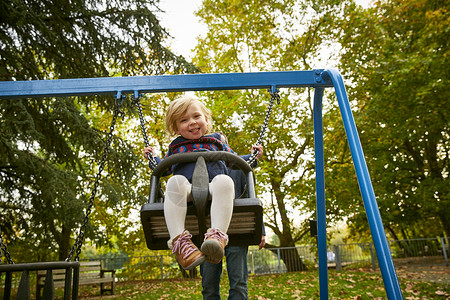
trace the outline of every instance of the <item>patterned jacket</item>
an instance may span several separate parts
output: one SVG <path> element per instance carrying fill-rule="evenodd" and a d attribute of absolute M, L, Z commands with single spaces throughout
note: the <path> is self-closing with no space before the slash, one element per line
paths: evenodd
<path fill-rule="evenodd" d="M 208 135 L 206 135 L 198 139 L 190 140 L 184 138 L 180 136 L 173 140 L 169 145 L 169 149 L 164 158 L 168 157 L 174 154 L 189 152 L 204 151 L 224 151 L 236 154 L 227 144 L 221 141 L 221 137 L 219 133 L 215 133 Z M 224 161 L 219 161 L 215 162 L 207 162 L 207 166 L 210 182 L 216 175 L 223 174 L 229 175 L 229 170 Z M 175 175 L 183 175 L 191 182 L 194 169 L 196 163 L 184 163 L 180 164 L 172 165 L 171 172 Z M 248 160 L 251 155 L 240 156 L 245 160 Z M 156 161 L 158 164 L 161 160 L 156 157 Z"/>

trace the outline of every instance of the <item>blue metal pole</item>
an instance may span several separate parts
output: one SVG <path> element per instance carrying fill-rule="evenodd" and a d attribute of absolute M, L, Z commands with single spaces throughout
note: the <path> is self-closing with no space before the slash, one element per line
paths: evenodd
<path fill-rule="evenodd" d="M 322 74 L 325 80 L 331 78 L 334 85 L 337 98 L 354 164 L 363 201 L 378 259 L 388 299 L 403 299 L 397 276 L 386 237 L 375 195 L 361 145 L 356 126 L 352 113 L 342 77 L 337 70 L 325 70 Z"/>
<path fill-rule="evenodd" d="M 291 87 L 332 87 L 331 81 L 324 81 L 320 74 L 324 70 L 312 70 L 308 71 L 290 71 L 268 72 L 238 73 L 208 74 L 167 75 L 151 76 L 115 77 L 45 80 L 19 81 L 6 81 L 0 82 L 0 99 L 15 98 L 45 97 L 99 95 L 114 95 L 118 93 L 125 94 L 169 92 L 194 91 L 217 90 L 258 89 L 268 89 L 274 86 L 278 88 Z"/>
<path fill-rule="evenodd" d="M 313 110 L 314 128 L 315 165 L 316 173 L 316 195 L 318 238 L 319 271 L 320 300 L 328 299 L 328 278 L 327 255 L 326 219 L 325 190 L 324 152 L 323 137 L 322 103 L 322 99 L 324 91 L 324 88 L 316 88 L 314 96 L 314 106 Z"/>

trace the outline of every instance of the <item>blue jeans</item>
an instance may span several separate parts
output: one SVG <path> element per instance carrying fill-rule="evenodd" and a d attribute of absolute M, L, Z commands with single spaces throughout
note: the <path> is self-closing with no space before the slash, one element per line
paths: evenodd
<path fill-rule="evenodd" d="M 230 287 L 228 299 L 232 300 L 243 299 L 248 299 L 247 278 L 248 278 L 247 259 L 248 246 L 227 246 L 225 249 L 225 254 Z M 220 282 L 222 271 L 222 261 L 218 264 L 213 264 L 205 261 L 200 267 L 200 271 L 202 278 L 202 285 L 203 289 L 202 291 L 203 299 L 221 299 L 220 294 Z"/>

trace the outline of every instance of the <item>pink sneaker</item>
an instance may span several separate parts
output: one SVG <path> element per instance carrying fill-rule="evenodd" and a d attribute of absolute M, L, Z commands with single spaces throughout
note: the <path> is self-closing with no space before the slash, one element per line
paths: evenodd
<path fill-rule="evenodd" d="M 201 264 L 205 261 L 205 257 L 195 245 L 191 240 L 192 236 L 188 231 L 184 231 L 183 233 L 174 238 L 172 242 L 173 246 L 172 248 L 172 252 L 175 256 L 176 259 L 181 266 L 186 270 L 190 270 Z"/>
<path fill-rule="evenodd" d="M 208 262 L 217 264 L 221 261 L 224 255 L 224 249 L 228 242 L 228 235 L 223 232 L 217 229 L 211 228 L 205 234 L 205 238 L 203 244 L 202 242 L 201 251 L 205 256 Z"/>

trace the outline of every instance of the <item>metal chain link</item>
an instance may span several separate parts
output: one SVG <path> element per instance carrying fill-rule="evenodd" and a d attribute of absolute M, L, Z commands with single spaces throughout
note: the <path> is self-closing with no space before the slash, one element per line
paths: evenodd
<path fill-rule="evenodd" d="M 263 142 L 264 137 L 267 129 L 269 120 L 272 110 L 273 105 L 275 100 L 277 100 L 277 104 L 281 103 L 280 102 L 280 96 L 278 92 L 280 92 L 277 90 L 273 91 L 270 89 L 268 90 L 271 96 L 270 102 L 268 107 L 263 125 L 261 129 L 260 135 L 255 145 L 261 145 Z M 254 169 L 255 165 L 256 158 L 259 152 L 258 150 L 255 150 L 247 162 Z"/>
<path fill-rule="evenodd" d="M 5 257 L 9 264 L 14 264 L 14 262 L 11 258 L 10 254 L 7 249 L 6 244 L 3 243 L 3 238 L 0 231 L 0 264 L 2 264 L 2 255 L 4 254 Z"/>
<path fill-rule="evenodd" d="M 82 246 L 85 233 L 89 219 L 90 214 L 94 203 L 94 198 L 95 198 L 100 181 L 102 172 L 105 164 L 112 138 L 115 125 L 118 115 L 123 113 L 120 109 L 124 96 L 120 96 L 121 100 L 117 99 L 117 103 L 114 112 L 113 118 L 110 126 L 110 130 L 108 134 L 105 142 L 103 154 L 100 162 L 99 169 L 94 184 L 91 194 L 83 223 L 80 228 L 79 233 L 74 244 L 67 257 L 65 261 L 71 261 L 73 255 L 76 250 L 75 261 L 78 261 Z"/>
<path fill-rule="evenodd" d="M 145 126 L 145 122 L 143 114 L 141 102 L 140 101 L 141 95 L 139 94 L 137 98 L 135 95 L 130 96 L 132 97 L 132 102 L 137 106 L 140 122 L 141 129 L 144 141 L 144 143 L 146 147 L 150 146 L 150 145 L 146 131 Z M 150 157 L 148 157 L 150 169 L 154 170 L 156 168 L 157 164 L 155 160 L 151 155 Z"/>

